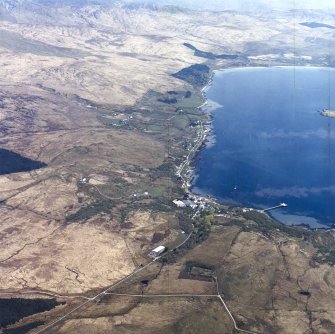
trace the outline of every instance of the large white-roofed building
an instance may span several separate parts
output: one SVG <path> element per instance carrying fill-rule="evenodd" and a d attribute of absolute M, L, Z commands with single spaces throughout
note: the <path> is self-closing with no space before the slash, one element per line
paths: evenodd
<path fill-rule="evenodd" d="M 157 247 L 150 252 L 149 255 L 150 257 L 155 258 L 161 255 L 166 249 L 166 247 L 164 246 L 159 246 Z"/>

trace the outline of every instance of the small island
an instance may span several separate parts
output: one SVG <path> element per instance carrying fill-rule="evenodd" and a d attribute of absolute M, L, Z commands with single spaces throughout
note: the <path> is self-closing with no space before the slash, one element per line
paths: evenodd
<path fill-rule="evenodd" d="M 324 110 L 320 111 L 320 114 L 323 116 L 334 118 L 335 118 L 335 110 L 327 109 L 322 109 Z"/>

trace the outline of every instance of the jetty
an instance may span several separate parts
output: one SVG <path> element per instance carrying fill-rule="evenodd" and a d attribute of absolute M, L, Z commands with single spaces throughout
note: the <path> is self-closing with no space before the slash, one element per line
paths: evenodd
<path fill-rule="evenodd" d="M 287 204 L 283 202 L 284 203 L 280 203 L 279 205 L 272 207 L 262 210 L 260 211 L 264 213 L 272 210 L 284 207 L 286 207 L 289 205 Z"/>

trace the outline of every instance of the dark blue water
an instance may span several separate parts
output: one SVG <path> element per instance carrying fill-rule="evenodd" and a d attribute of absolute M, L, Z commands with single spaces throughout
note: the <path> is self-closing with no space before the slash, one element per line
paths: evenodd
<path fill-rule="evenodd" d="M 290 224 L 308 224 L 314 227 L 322 225 L 332 225 L 335 221 L 335 120 L 321 116 L 318 111 L 325 108 L 335 108 L 335 71 L 324 68 L 274 68 L 240 69 L 217 72 L 212 86 L 207 93 L 207 97 L 223 106 L 214 111 L 213 126 L 217 142 L 202 151 L 197 162 L 198 176 L 193 185 L 193 192 L 210 194 L 225 203 L 262 208 L 270 207 L 283 202 L 289 203 L 287 208 L 272 211 L 272 215 L 280 221 Z"/>

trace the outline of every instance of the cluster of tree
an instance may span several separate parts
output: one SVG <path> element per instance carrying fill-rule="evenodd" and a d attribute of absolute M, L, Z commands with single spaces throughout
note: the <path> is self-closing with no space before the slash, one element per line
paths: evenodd
<path fill-rule="evenodd" d="M 108 200 L 101 200 L 85 206 L 81 208 L 76 212 L 67 216 L 66 218 L 66 222 L 68 223 L 80 221 L 84 221 L 95 216 L 100 213 L 110 213 L 112 209 L 113 209 L 115 205 L 114 201 Z"/>
<path fill-rule="evenodd" d="M 239 56 L 234 54 L 233 55 L 229 54 L 215 54 L 211 52 L 208 52 L 200 50 L 193 46 L 192 44 L 188 43 L 184 43 L 184 47 L 185 46 L 194 51 L 194 56 L 200 57 L 208 59 L 213 59 L 211 60 L 218 59 L 235 59 Z"/>
<path fill-rule="evenodd" d="M 187 248 L 192 248 L 206 240 L 209 236 L 211 231 L 211 226 L 215 220 L 214 211 L 213 209 L 208 209 L 210 210 L 205 210 L 195 219 L 193 232 L 187 244 Z"/>
<path fill-rule="evenodd" d="M 174 74 L 172 74 L 172 76 L 185 81 L 195 86 L 205 86 L 208 82 L 210 78 L 210 70 L 208 66 L 203 64 L 196 64 L 189 67 L 185 68 Z"/>

